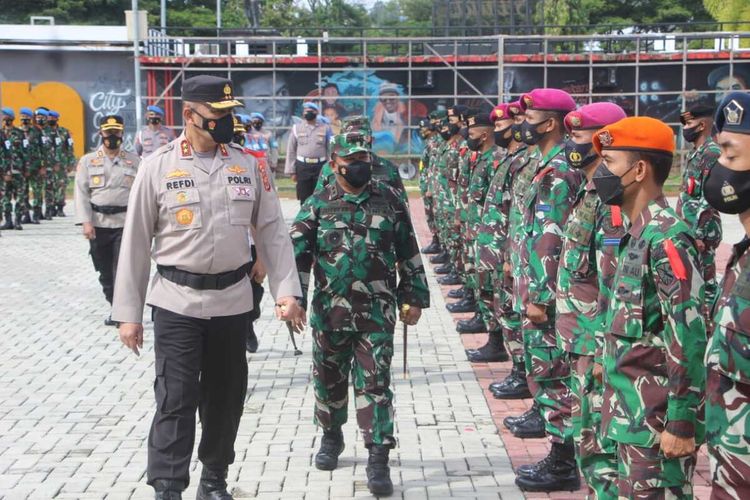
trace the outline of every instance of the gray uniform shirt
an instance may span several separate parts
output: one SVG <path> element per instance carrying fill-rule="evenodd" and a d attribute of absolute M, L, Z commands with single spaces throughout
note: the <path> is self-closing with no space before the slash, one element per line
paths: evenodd
<path fill-rule="evenodd" d="M 92 210 L 91 203 L 101 206 L 128 206 L 129 195 L 135 179 L 140 160 L 138 156 L 122 149 L 116 157 L 110 159 L 106 154 L 104 149 L 101 145 L 96 151 L 83 155 L 78 164 L 75 179 L 75 189 L 74 194 L 76 223 L 91 222 L 95 227 L 112 228 L 122 228 L 125 223 L 126 213 L 104 214 Z"/>
<path fill-rule="evenodd" d="M 319 121 L 311 125 L 305 120 L 294 125 L 290 133 L 287 145 L 285 167 L 284 173 L 288 175 L 295 174 L 295 161 L 297 157 L 312 158 L 322 158 L 325 162 L 328 158 L 328 142 L 332 133 L 329 126 Z"/>
<path fill-rule="evenodd" d="M 256 159 L 234 144 L 218 147 L 212 162 L 195 160 L 190 145 L 183 135 L 145 159 L 133 186 L 123 237 L 115 287 L 112 318 L 121 322 L 141 322 L 145 302 L 189 317 L 204 318 L 242 314 L 252 309 L 252 287 L 248 277 L 223 290 L 198 290 L 170 282 L 157 273 L 153 277 L 149 294 L 146 299 L 151 258 L 159 264 L 199 274 L 216 274 L 234 270 L 250 262 L 251 254 L 248 233 L 252 226 L 255 230 L 255 245 L 260 258 L 266 265 L 272 296 L 301 296 L 293 250 L 276 192 L 268 181 L 264 182 L 256 166 Z"/>
<path fill-rule="evenodd" d="M 134 145 L 137 153 L 142 157 L 148 156 L 160 147 L 167 144 L 176 138 L 173 130 L 165 126 L 161 125 L 156 130 L 152 130 L 148 125 L 144 127 L 137 133 Z"/>

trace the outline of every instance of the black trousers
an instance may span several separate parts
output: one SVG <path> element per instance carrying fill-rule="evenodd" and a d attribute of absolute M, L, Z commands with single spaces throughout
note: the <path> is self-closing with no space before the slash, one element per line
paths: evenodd
<path fill-rule="evenodd" d="M 89 240 L 90 246 L 90 254 L 95 269 L 99 274 L 99 281 L 102 287 L 106 300 L 112 305 L 115 278 L 121 243 L 123 232 L 123 228 L 111 228 L 95 227 L 95 231 L 96 239 Z"/>
<path fill-rule="evenodd" d="M 314 193 L 315 187 L 318 181 L 318 178 L 322 169 L 323 163 L 318 163 L 310 164 L 301 162 L 297 160 L 295 162 L 295 170 L 297 178 L 296 187 L 296 195 L 301 204 Z"/>
<path fill-rule="evenodd" d="M 234 445 L 246 396 L 248 371 L 245 353 L 245 344 L 249 321 L 248 313 L 232 316 L 199 319 L 178 314 L 158 307 L 153 308 L 155 364 L 156 379 L 154 385 L 156 409 L 149 436 L 147 473 L 149 485 L 158 479 L 179 481 L 189 485 L 189 467 L 195 439 L 197 409 L 202 423 L 202 435 L 198 450 L 198 457 L 205 467 L 221 471 L 235 460 Z"/>

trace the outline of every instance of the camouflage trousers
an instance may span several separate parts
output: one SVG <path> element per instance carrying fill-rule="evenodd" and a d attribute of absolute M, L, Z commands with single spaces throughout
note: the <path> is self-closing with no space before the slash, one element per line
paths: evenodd
<path fill-rule="evenodd" d="M 435 219 L 434 206 L 434 197 L 423 196 L 423 201 L 427 225 L 432 235 L 437 234 L 437 228 Z"/>
<path fill-rule="evenodd" d="M 570 378 L 571 402 L 571 420 L 578 464 L 588 488 L 588 498 L 599 500 L 617 499 L 618 495 L 617 488 L 618 466 L 616 443 L 607 437 L 601 427 L 601 409 L 603 402 L 603 383 L 593 378 L 594 356 L 574 354 L 570 353 L 573 372 Z"/>
<path fill-rule="evenodd" d="M 14 210 L 15 214 L 18 216 L 22 215 L 26 209 L 28 189 L 23 175 L 19 173 L 20 174 L 12 174 L 12 180 L 9 182 L 4 182 L 4 187 L 2 199 L 0 202 L 3 212 L 10 212 Z M 15 210 L 13 206 L 13 201 L 15 201 Z"/>
<path fill-rule="evenodd" d="M 717 370 L 709 368 L 707 379 L 706 428 L 712 480 L 712 499 L 721 500 L 750 498 L 750 444 L 747 439 L 750 434 L 750 384 L 739 382 L 728 377 Z"/>
<path fill-rule="evenodd" d="M 67 172 L 68 171 L 63 170 L 59 176 L 55 198 L 56 203 L 64 206 L 66 197 L 67 188 L 71 180 Z"/>
<path fill-rule="evenodd" d="M 66 170 L 62 169 L 52 173 L 46 178 L 45 191 L 45 201 L 48 206 L 59 204 L 64 204 L 65 196 L 65 192 L 68 182 L 68 178 Z"/>
<path fill-rule="evenodd" d="M 313 334 L 313 384 L 316 401 L 314 420 L 316 424 L 327 430 L 341 427 L 348 420 L 348 382 L 351 371 L 358 425 L 366 446 L 375 445 L 395 446 L 394 429 L 393 394 L 390 389 L 390 368 L 393 351 L 393 334 L 385 332 L 370 333 L 356 332 L 324 332 L 315 330 Z"/>
<path fill-rule="evenodd" d="M 549 312 L 550 318 L 544 325 L 531 323 L 526 317 L 523 321 L 523 330 L 525 365 L 529 389 L 545 421 L 545 432 L 552 442 L 565 442 L 572 439 L 571 410 L 571 399 L 568 380 L 571 374 L 569 358 L 566 352 L 556 345 L 554 322 L 554 315 Z"/>
<path fill-rule="evenodd" d="M 37 173 L 38 174 L 32 174 L 27 180 L 28 182 L 29 198 L 32 199 L 31 204 L 32 207 L 37 207 L 41 208 L 43 204 L 46 182 L 46 178 Z"/>
<path fill-rule="evenodd" d="M 503 272 L 501 266 L 496 272 L 493 278 L 493 288 L 494 310 L 497 322 L 502 326 L 506 348 L 516 366 L 524 363 L 524 351 L 521 316 L 513 307 L 513 278 Z"/>
<path fill-rule="evenodd" d="M 476 270 L 475 273 L 477 284 L 477 290 L 479 295 L 477 304 L 478 310 L 487 328 L 487 332 L 492 332 L 497 331 L 501 328 L 496 318 L 494 310 L 494 299 L 493 282 L 490 272 L 480 271 Z"/>
<path fill-rule="evenodd" d="M 618 443 L 618 498 L 639 500 L 676 499 L 693 499 L 692 479 L 698 454 L 694 453 L 685 457 L 667 459 L 661 453 L 659 445 L 650 448 Z"/>

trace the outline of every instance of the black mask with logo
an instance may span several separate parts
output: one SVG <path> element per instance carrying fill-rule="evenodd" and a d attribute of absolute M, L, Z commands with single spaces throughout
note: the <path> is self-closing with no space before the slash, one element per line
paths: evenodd
<path fill-rule="evenodd" d="M 512 138 L 517 142 L 523 142 L 522 125 L 523 124 L 515 124 L 515 123 L 511 126 L 512 134 Z"/>
<path fill-rule="evenodd" d="M 580 169 L 588 166 L 597 159 L 598 155 L 593 150 L 593 143 L 584 143 L 582 144 L 576 143 L 571 139 L 567 139 L 564 144 L 565 148 L 565 157 L 568 165 L 575 169 Z"/>
<path fill-rule="evenodd" d="M 228 114 L 221 118 L 215 119 L 206 118 L 196 111 L 192 110 L 193 114 L 194 113 L 202 119 L 202 125 L 198 127 L 208 132 L 214 141 L 219 144 L 226 144 L 231 142 L 234 134 L 234 122 L 232 114 Z"/>
<path fill-rule="evenodd" d="M 545 122 L 541 122 L 536 124 L 532 124 L 526 121 L 524 121 L 521 126 L 522 137 L 522 141 L 528 145 L 535 145 L 539 143 L 543 138 L 547 134 L 538 131 L 538 127 Z"/>
<path fill-rule="evenodd" d="M 360 160 L 356 160 L 346 165 L 339 164 L 339 173 L 347 182 L 353 188 L 358 189 L 366 185 L 370 181 L 372 174 L 372 164 L 369 162 Z"/>
<path fill-rule="evenodd" d="M 102 141 L 105 147 L 110 150 L 115 150 L 119 148 L 122 143 L 122 137 L 115 135 L 106 135 L 108 136 L 103 136 Z"/>
<path fill-rule="evenodd" d="M 714 208 L 720 212 L 728 214 L 740 214 L 750 209 L 750 171 L 735 171 L 728 168 L 718 161 L 711 169 L 704 183 L 703 191 L 707 202 Z"/>

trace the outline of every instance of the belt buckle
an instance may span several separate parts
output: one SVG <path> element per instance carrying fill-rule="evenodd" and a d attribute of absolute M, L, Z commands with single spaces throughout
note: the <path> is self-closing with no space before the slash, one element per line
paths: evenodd
<path fill-rule="evenodd" d="M 216 290 L 220 288 L 218 288 L 219 282 L 219 276 L 217 275 L 202 276 L 202 285 L 203 289 L 212 290 Z"/>

